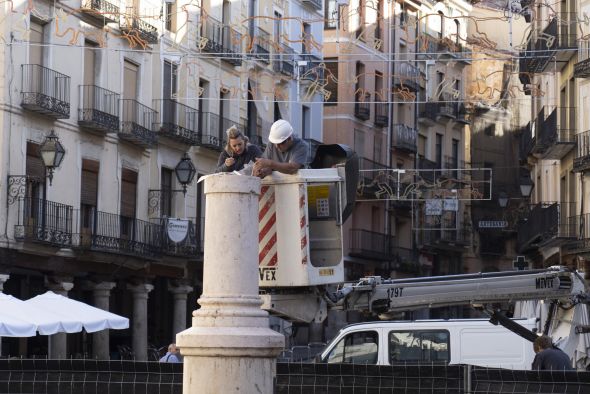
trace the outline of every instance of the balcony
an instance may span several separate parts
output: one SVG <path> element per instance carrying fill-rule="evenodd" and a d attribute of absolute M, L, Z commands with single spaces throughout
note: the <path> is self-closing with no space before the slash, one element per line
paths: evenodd
<path fill-rule="evenodd" d="M 440 102 L 438 108 L 438 114 L 451 119 L 455 119 L 458 112 L 458 104 L 457 99 L 449 94 L 441 94 L 439 97 Z"/>
<path fill-rule="evenodd" d="M 162 238 L 161 249 L 162 253 L 167 255 L 181 257 L 196 258 L 198 254 L 202 253 L 202 246 L 200 238 L 200 225 L 193 220 L 188 220 L 182 219 L 183 222 L 188 222 L 188 227 L 186 237 L 182 240 L 178 242 L 171 240 L 167 232 L 168 225 L 169 221 L 174 219 L 164 217 L 153 220 L 155 224 L 160 226 L 162 233 L 161 240 Z"/>
<path fill-rule="evenodd" d="M 198 132 L 198 128 L 199 114 L 198 110 L 185 105 L 171 99 L 162 99 L 158 100 L 154 100 L 154 107 L 160 109 L 161 122 L 154 124 L 159 136 L 165 137 L 178 142 L 194 146 L 200 144 L 200 136 Z"/>
<path fill-rule="evenodd" d="M 354 116 L 362 120 L 368 120 L 370 117 L 370 108 L 371 94 L 367 92 L 368 93 L 358 93 L 355 95 Z"/>
<path fill-rule="evenodd" d="M 228 25 L 224 25 L 222 29 L 222 51 L 223 55 L 222 60 L 223 60 L 235 66 L 240 66 L 242 63 L 242 36 L 237 30 L 232 27 Z"/>
<path fill-rule="evenodd" d="M 294 73 L 295 51 L 289 46 L 282 43 L 280 45 L 281 50 L 273 62 L 273 69 L 275 72 L 279 72 L 287 76 L 292 77 Z"/>
<path fill-rule="evenodd" d="M 394 237 L 383 233 L 360 229 L 351 229 L 350 234 L 349 255 L 355 257 L 385 261 L 392 260 L 394 257 Z"/>
<path fill-rule="evenodd" d="M 262 61 L 266 63 L 270 63 L 270 56 L 271 38 L 270 34 L 257 26 L 255 36 L 250 38 L 252 44 L 251 49 L 253 56 Z"/>
<path fill-rule="evenodd" d="M 429 34 L 425 33 L 419 35 L 418 48 L 416 57 L 420 60 L 430 59 L 434 59 L 438 58 L 439 52 L 438 45 L 439 39 L 434 37 Z"/>
<path fill-rule="evenodd" d="M 21 106 L 26 109 L 35 112 L 57 119 L 67 119 L 70 115 L 70 77 L 40 65 L 34 64 L 25 64 L 21 66 L 22 68 L 22 78 L 21 88 L 22 97 Z"/>
<path fill-rule="evenodd" d="M 324 80 L 324 69 L 319 65 L 323 62 L 321 60 L 318 56 L 311 54 L 301 54 L 299 57 L 299 61 L 306 61 L 305 65 L 299 66 L 299 77 L 301 81 L 320 82 Z"/>
<path fill-rule="evenodd" d="M 309 5 L 318 10 L 322 10 L 322 0 L 302 0 L 303 3 Z"/>
<path fill-rule="evenodd" d="M 398 180 L 389 176 L 389 169 L 386 165 L 363 157 L 359 157 L 359 183 L 357 187 L 357 195 L 370 199 L 383 199 L 392 198 L 395 194 L 396 191 L 393 187 L 393 181 Z"/>
<path fill-rule="evenodd" d="M 432 228 L 417 231 L 417 244 L 426 249 L 435 250 L 460 251 L 464 250 L 470 243 L 470 233 L 463 223 L 457 223 L 453 220 L 443 220 L 443 225 L 439 228 Z"/>
<path fill-rule="evenodd" d="M 464 124 L 469 124 L 472 122 L 469 118 L 469 114 L 467 110 L 467 109 L 463 103 L 457 103 L 456 108 L 456 112 L 457 110 L 455 117 L 456 122 Z"/>
<path fill-rule="evenodd" d="M 127 7 L 127 13 L 121 16 L 120 24 L 119 25 L 121 32 L 144 41 L 139 45 L 143 47 L 147 44 L 154 44 L 158 42 L 158 28 L 145 21 L 139 16 L 136 15 L 137 11 L 134 7 Z"/>
<path fill-rule="evenodd" d="M 552 110 L 552 111 L 537 129 L 536 148 L 538 149 L 541 159 L 560 160 L 575 147 L 576 117 L 576 107 L 559 107 Z"/>
<path fill-rule="evenodd" d="M 578 62 L 574 66 L 574 77 L 579 78 L 586 78 L 590 77 L 590 50 L 587 45 L 585 45 L 580 41 L 578 51 Z"/>
<path fill-rule="evenodd" d="M 72 206 L 67 205 L 37 198 L 22 197 L 18 199 L 18 218 L 15 227 L 15 239 L 22 241 L 26 241 L 50 245 L 58 247 L 69 247 L 72 243 L 72 222 L 74 210 Z"/>
<path fill-rule="evenodd" d="M 519 160 L 522 164 L 526 163 L 529 155 L 532 151 L 535 143 L 534 139 L 532 135 L 531 123 L 530 122 L 522 128 L 520 133 L 519 140 Z"/>
<path fill-rule="evenodd" d="M 93 85 L 80 85 L 79 108 L 78 124 L 83 127 L 93 130 L 107 133 L 119 131 L 119 103 L 120 95 L 109 90 Z"/>
<path fill-rule="evenodd" d="M 392 131 L 391 148 L 393 149 L 405 151 L 411 153 L 417 153 L 417 131 L 413 128 L 404 124 L 393 124 L 392 127 Z"/>
<path fill-rule="evenodd" d="M 571 223 L 577 224 L 577 236 L 575 240 L 570 240 L 562 246 L 562 254 L 586 253 L 590 252 L 590 214 L 586 213 L 588 214 L 579 215 L 569 219 Z"/>
<path fill-rule="evenodd" d="M 146 106 L 133 99 L 122 99 L 122 120 L 120 130 L 118 134 L 121 139 L 131 142 L 145 148 L 153 147 L 157 141 L 157 136 L 153 129 L 157 116 L 157 111 Z"/>
<path fill-rule="evenodd" d="M 161 248 L 162 226 L 158 223 L 152 223 L 134 218 L 93 210 L 85 212 L 78 211 L 76 223 L 78 229 L 77 240 L 74 245 L 77 249 L 109 253 L 154 259 L 161 255 Z"/>
<path fill-rule="evenodd" d="M 201 146 L 210 149 L 218 151 L 222 151 L 225 141 L 225 132 L 228 128 L 237 123 L 229 119 L 221 117 L 217 114 L 209 112 L 204 112 L 200 114 L 199 127 L 201 138 Z"/>
<path fill-rule="evenodd" d="M 437 121 L 439 113 L 439 102 L 434 102 L 429 101 L 427 102 L 422 102 L 418 104 L 419 111 L 418 113 L 418 117 L 420 121 L 432 124 Z"/>
<path fill-rule="evenodd" d="M 375 122 L 374 122 L 377 127 L 382 127 L 387 126 L 389 121 L 388 108 L 388 103 L 382 102 L 381 99 L 375 98 L 374 108 L 375 114 Z"/>
<path fill-rule="evenodd" d="M 522 222 L 518 225 L 517 234 L 517 249 L 521 254 L 535 248 L 557 246 L 577 238 L 577 231 L 579 224 L 575 216 L 567 217 L 566 211 L 572 212 L 572 207 L 567 208 L 567 204 L 553 203 L 541 203 L 532 207 L 529 213 Z"/>
<path fill-rule="evenodd" d="M 420 70 L 412 64 L 405 62 L 400 63 L 398 68 L 396 68 L 393 78 L 393 87 L 406 88 L 411 91 L 416 92 L 420 89 L 420 77 L 421 79 Z"/>
<path fill-rule="evenodd" d="M 576 138 L 577 149 L 573 164 L 573 172 L 584 172 L 590 170 L 590 130 L 588 130 L 575 136 Z"/>
<path fill-rule="evenodd" d="M 93 18 L 94 22 L 98 22 L 98 26 L 101 26 L 106 23 L 112 23 L 117 22 L 120 14 L 120 8 L 117 6 L 107 1 L 103 0 L 83 0 L 82 5 L 80 11 Z"/>

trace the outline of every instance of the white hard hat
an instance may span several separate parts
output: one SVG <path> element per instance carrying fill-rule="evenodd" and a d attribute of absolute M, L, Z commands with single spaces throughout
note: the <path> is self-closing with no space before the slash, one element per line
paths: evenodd
<path fill-rule="evenodd" d="M 269 137 L 269 141 L 274 144 L 279 144 L 283 142 L 291 136 L 293 132 L 293 129 L 290 123 L 286 120 L 280 119 L 273 123 L 270 129 Z"/>

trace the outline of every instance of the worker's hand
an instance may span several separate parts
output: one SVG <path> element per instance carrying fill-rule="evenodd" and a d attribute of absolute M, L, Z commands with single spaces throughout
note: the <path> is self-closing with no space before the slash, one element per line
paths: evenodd
<path fill-rule="evenodd" d="M 230 167 L 234 165 L 235 163 L 235 159 L 231 157 L 230 157 L 226 159 L 225 158 L 225 163 L 226 167 Z"/>
<path fill-rule="evenodd" d="M 271 174 L 272 172 L 273 171 L 269 168 L 261 168 L 263 169 L 255 170 L 253 173 L 253 175 L 258 177 L 263 178 Z"/>
<path fill-rule="evenodd" d="M 257 158 L 255 164 L 254 163 L 254 168 L 255 170 L 259 170 L 264 168 L 268 168 L 272 170 L 272 160 L 267 159 L 263 158 Z"/>

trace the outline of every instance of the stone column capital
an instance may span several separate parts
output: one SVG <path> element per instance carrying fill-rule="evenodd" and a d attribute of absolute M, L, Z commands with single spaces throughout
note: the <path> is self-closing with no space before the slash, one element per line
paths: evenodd
<path fill-rule="evenodd" d="M 3 286 L 5 282 L 9 279 L 10 275 L 8 274 L 0 274 L 0 291 L 3 291 Z"/>
<path fill-rule="evenodd" d="M 178 284 L 168 283 L 168 291 L 175 295 L 186 295 L 194 290 L 195 289 L 191 286 L 184 284 Z"/>
<path fill-rule="evenodd" d="M 116 284 L 115 282 L 105 281 L 96 282 L 89 280 L 85 280 L 87 281 L 83 281 L 81 285 L 84 290 L 99 291 L 106 291 L 110 292 L 115 286 L 116 288 Z"/>
<path fill-rule="evenodd" d="M 148 293 L 152 291 L 155 287 L 151 284 L 146 283 L 134 284 L 131 283 L 127 284 L 127 289 L 132 292 L 134 297 L 139 297 L 143 296 L 147 298 Z"/>
<path fill-rule="evenodd" d="M 73 279 L 72 277 L 59 277 L 57 276 L 51 277 L 45 276 L 45 286 L 50 290 L 58 294 L 65 295 L 70 291 L 71 291 L 74 286 Z"/>

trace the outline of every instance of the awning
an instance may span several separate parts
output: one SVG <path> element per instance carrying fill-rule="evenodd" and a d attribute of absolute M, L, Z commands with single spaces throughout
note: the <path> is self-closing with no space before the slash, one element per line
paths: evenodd
<path fill-rule="evenodd" d="M 129 328 L 129 319 L 73 299 L 49 291 L 24 302 L 26 303 L 55 314 L 56 315 L 64 315 L 79 322 L 88 333 L 90 333 L 106 329 L 125 329 Z"/>

